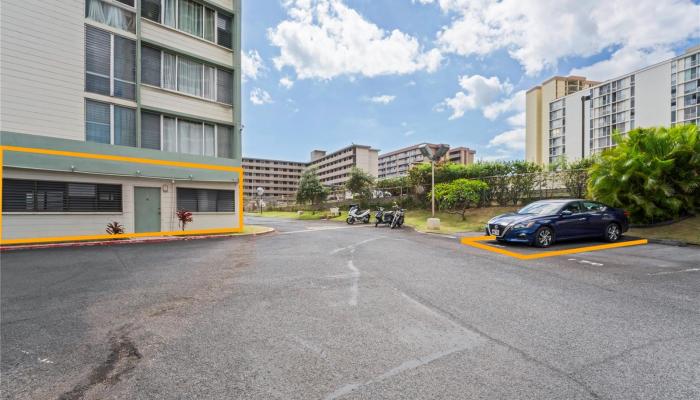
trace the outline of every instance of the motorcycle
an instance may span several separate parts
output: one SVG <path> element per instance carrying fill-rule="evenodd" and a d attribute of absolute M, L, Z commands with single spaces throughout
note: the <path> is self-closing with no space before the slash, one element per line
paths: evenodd
<path fill-rule="evenodd" d="M 376 220 L 375 225 L 376 228 L 380 224 L 390 225 L 392 229 L 403 226 L 404 220 L 404 216 L 405 210 L 398 207 L 399 206 L 394 206 L 392 211 L 385 211 L 383 207 L 379 207 L 375 215 Z"/>
<path fill-rule="evenodd" d="M 362 211 L 360 210 L 359 205 L 355 204 L 351 204 L 349 209 L 348 216 L 346 222 L 351 225 L 357 222 L 361 222 L 366 224 L 370 222 L 371 213 L 369 209 Z"/>

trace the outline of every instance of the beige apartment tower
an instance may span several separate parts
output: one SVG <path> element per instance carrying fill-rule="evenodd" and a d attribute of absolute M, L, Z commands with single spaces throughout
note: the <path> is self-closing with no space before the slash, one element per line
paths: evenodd
<path fill-rule="evenodd" d="M 579 91 L 595 86 L 598 82 L 590 81 L 581 76 L 555 76 L 527 91 L 526 96 L 526 160 L 542 165 L 549 163 L 549 132 L 544 132 L 548 129 L 550 116 L 549 103 L 555 100 Z"/>

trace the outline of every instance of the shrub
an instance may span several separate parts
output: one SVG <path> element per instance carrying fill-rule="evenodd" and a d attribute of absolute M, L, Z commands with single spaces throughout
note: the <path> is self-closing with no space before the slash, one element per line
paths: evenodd
<path fill-rule="evenodd" d="M 184 209 L 179 209 L 176 213 L 181 229 L 184 231 L 187 223 L 189 223 L 193 221 L 193 217 L 192 213 L 188 210 Z"/>
<path fill-rule="evenodd" d="M 108 234 L 113 235 L 124 234 L 124 227 L 119 222 L 115 221 L 108 223 L 106 229 L 105 229 Z"/>
<path fill-rule="evenodd" d="M 484 182 L 477 180 L 461 179 L 457 179 L 451 182 L 435 184 L 435 199 L 438 203 L 440 208 L 449 213 L 459 214 L 464 221 L 467 208 L 477 205 L 483 193 L 488 190 L 488 185 Z"/>
<path fill-rule="evenodd" d="M 618 144 L 616 147 L 603 152 L 590 169 L 589 191 L 594 199 L 607 203 L 614 207 L 622 207 L 629 211 L 634 222 L 641 223 L 652 223 L 676 218 L 686 213 L 691 214 L 697 211 L 700 206 L 700 140 L 696 125 L 686 125 L 669 128 L 639 128 L 632 131 L 624 138 L 615 132 L 614 139 Z"/>

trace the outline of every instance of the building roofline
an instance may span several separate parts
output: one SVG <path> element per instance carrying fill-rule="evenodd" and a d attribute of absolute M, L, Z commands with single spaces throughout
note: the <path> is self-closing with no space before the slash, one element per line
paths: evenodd
<path fill-rule="evenodd" d="M 292 163 L 296 164 L 307 165 L 308 163 L 309 162 L 299 161 L 288 160 L 272 159 L 265 158 L 251 157 L 242 157 L 242 162 L 262 161 L 281 162 Z"/>
<path fill-rule="evenodd" d="M 379 158 L 381 158 L 404 152 L 420 147 L 420 146 L 425 144 L 429 145 L 438 146 L 438 144 L 423 142 L 417 144 L 409 146 L 396 150 L 386 153 L 381 154 L 380 153 Z"/>
<path fill-rule="evenodd" d="M 375 151 L 379 152 L 379 149 L 375 149 L 370 146 L 366 145 L 354 144 L 346 146 L 330 153 L 327 153 L 323 156 L 315 160 L 307 162 L 307 165 L 311 165 L 319 162 L 324 159 L 329 158 L 339 153 L 351 148 L 358 148 L 367 149 L 371 151 Z M 312 150 L 315 151 L 325 151 L 323 150 Z"/>

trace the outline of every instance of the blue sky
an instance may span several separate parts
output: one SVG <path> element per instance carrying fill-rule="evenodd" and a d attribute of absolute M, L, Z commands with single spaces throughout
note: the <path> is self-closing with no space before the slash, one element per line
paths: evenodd
<path fill-rule="evenodd" d="M 456 0 L 243 0 L 243 49 L 245 53 L 243 95 L 243 155 L 249 157 L 307 160 L 312 149 L 334 150 L 354 142 L 373 146 L 385 152 L 420 142 L 444 143 L 476 149 L 478 159 L 521 159 L 524 154 L 524 91 L 553 75 L 583 74 L 593 79 L 606 79 L 670 57 L 700 42 L 700 7 L 695 0 L 636 0 L 602 1 L 583 10 L 574 0 L 504 0 L 500 2 Z"/>

